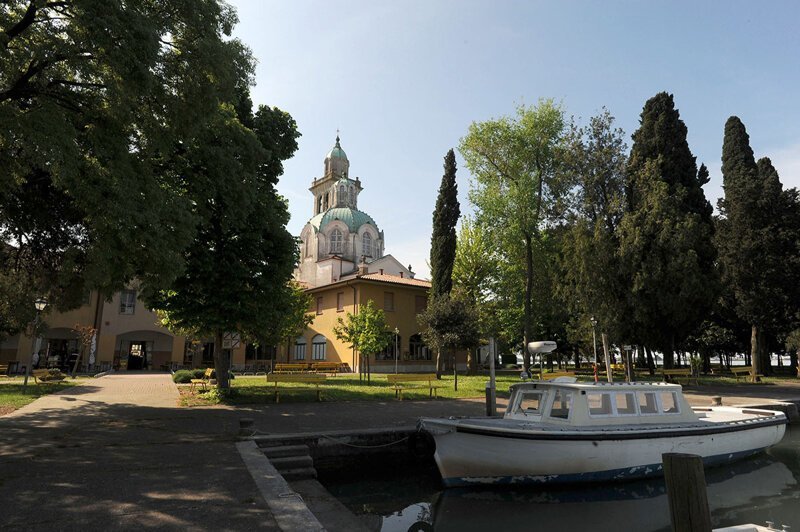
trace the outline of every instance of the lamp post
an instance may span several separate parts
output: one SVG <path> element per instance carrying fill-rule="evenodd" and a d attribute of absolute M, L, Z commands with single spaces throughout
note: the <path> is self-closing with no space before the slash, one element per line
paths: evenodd
<path fill-rule="evenodd" d="M 593 340 L 594 362 L 594 372 L 595 382 L 599 381 L 598 380 L 598 360 L 597 356 L 596 335 L 596 329 L 597 321 L 595 317 L 591 315 L 590 321 L 592 326 L 593 334 Z"/>
<path fill-rule="evenodd" d="M 44 298 L 40 297 L 35 300 L 34 304 L 36 311 L 35 319 L 33 325 L 32 338 L 33 342 L 31 354 L 29 362 L 26 367 L 26 371 L 23 384 L 24 389 L 27 386 L 28 380 L 31 373 L 31 367 L 33 363 L 34 354 L 38 352 L 38 342 L 39 344 L 38 331 L 41 312 L 46 308 L 47 302 Z"/>
<path fill-rule="evenodd" d="M 398 359 L 399 349 L 398 342 L 399 334 L 399 330 L 396 326 L 394 330 L 395 350 L 395 374 L 398 374 Z"/>

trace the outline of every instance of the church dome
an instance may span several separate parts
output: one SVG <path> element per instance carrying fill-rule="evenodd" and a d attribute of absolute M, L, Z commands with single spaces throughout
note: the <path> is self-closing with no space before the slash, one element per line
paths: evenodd
<path fill-rule="evenodd" d="M 340 140 L 337 134 L 335 146 L 330 150 L 326 156 L 326 159 L 342 159 L 346 161 L 348 160 L 346 154 L 340 145 Z"/>
<path fill-rule="evenodd" d="M 375 221 L 367 214 L 359 210 L 347 207 L 337 207 L 328 210 L 313 217 L 309 222 L 318 232 L 323 230 L 330 222 L 338 220 L 343 222 L 351 233 L 356 233 L 360 227 L 366 224 L 371 224 L 377 228 Z"/>

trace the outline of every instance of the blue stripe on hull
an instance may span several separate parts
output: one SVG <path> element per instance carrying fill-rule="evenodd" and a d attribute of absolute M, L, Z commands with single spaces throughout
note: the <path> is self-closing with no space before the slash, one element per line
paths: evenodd
<path fill-rule="evenodd" d="M 488 485 L 512 485 L 564 484 L 602 482 L 639 479 L 662 476 L 662 463 L 595 472 L 555 475 L 525 475 L 494 477 L 459 477 L 443 478 L 444 487 L 458 487 Z M 754 450 L 704 457 L 703 461 L 705 466 L 713 466 L 725 464 L 751 456 L 762 452 L 766 448 L 760 448 Z"/>

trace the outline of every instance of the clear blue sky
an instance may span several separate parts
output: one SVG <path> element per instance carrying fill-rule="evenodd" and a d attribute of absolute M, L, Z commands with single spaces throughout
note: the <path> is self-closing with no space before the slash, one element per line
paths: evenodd
<path fill-rule="evenodd" d="M 771 156 L 785 186 L 800 186 L 800 1 L 549 1 L 391 1 L 231 0 L 241 18 L 234 34 L 249 46 L 258 62 L 253 102 L 281 107 L 293 115 L 302 134 L 296 156 L 287 163 L 278 190 L 289 199 L 291 213 L 290 232 L 298 234 L 313 212 L 308 188 L 313 178 L 321 176 L 324 156 L 334 143 L 337 128 L 351 164 L 351 176 L 359 176 L 365 188 L 358 206 L 373 217 L 386 235 L 386 250 L 425 278 L 433 208 L 442 173 L 443 156 L 450 147 L 455 148 L 471 122 L 514 113 L 515 104 L 551 97 L 562 102 L 568 114 L 585 120 L 606 106 L 630 139 L 645 100 L 662 90 L 672 93 L 688 130 L 691 150 L 712 172 L 705 194 L 714 205 L 722 193 L 720 163 L 724 121 L 737 114 L 746 125 L 756 157 Z M 463 212 L 471 211 L 466 198 L 470 177 L 459 158 L 458 181 Z"/>

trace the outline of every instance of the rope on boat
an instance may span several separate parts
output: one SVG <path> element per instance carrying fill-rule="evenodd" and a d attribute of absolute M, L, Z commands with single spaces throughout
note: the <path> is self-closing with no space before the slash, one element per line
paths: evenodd
<path fill-rule="evenodd" d="M 379 448 L 391 446 L 408 440 L 410 438 L 407 436 L 402 438 L 396 441 L 384 444 L 372 445 L 359 445 L 342 442 L 335 438 L 327 435 L 322 434 L 321 436 L 341 445 L 356 448 Z"/>

